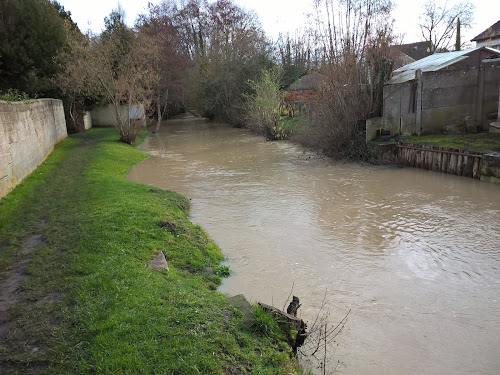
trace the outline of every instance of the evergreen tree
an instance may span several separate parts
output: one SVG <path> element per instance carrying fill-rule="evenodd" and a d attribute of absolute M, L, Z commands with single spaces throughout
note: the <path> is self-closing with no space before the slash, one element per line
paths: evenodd
<path fill-rule="evenodd" d="M 18 89 L 27 93 L 31 96 L 53 96 L 57 92 L 50 80 L 61 68 L 54 62 L 54 58 L 65 45 L 66 37 L 64 25 L 64 18 L 70 19 L 70 14 L 65 12 L 63 8 L 58 3 L 47 0 L 2 0 L 0 4 L 0 90 L 5 91 L 10 88 Z"/>

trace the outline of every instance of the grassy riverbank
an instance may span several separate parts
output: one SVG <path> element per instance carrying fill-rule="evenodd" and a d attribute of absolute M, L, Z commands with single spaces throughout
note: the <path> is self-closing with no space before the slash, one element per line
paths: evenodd
<path fill-rule="evenodd" d="M 19 186 L 0 201 L 0 283 L 11 288 L 8 314 L 0 319 L 0 374 L 27 374 L 33 373 L 60 374 L 241 374 L 276 374 L 293 372 L 294 361 L 289 358 L 290 349 L 281 339 L 267 337 L 244 326 L 240 313 L 227 305 L 224 297 L 215 291 L 225 270 L 220 264 L 223 255 L 200 228 L 188 220 L 188 201 L 178 194 L 127 181 L 125 175 L 131 166 L 148 156 L 118 141 L 113 129 L 99 129 L 72 137 L 58 145 L 48 159 Z M 146 263 L 159 251 L 164 251 L 171 271 L 157 271 L 146 268 Z M 163 227 L 157 224 L 169 221 L 169 225 Z"/>
<path fill-rule="evenodd" d="M 489 153 L 494 152 L 500 152 L 500 134 L 482 133 L 478 133 L 476 134 L 452 135 L 433 135 L 419 136 L 403 137 L 399 138 L 404 142 L 409 143 L 415 143 L 441 147 L 461 149 L 473 152 Z"/>

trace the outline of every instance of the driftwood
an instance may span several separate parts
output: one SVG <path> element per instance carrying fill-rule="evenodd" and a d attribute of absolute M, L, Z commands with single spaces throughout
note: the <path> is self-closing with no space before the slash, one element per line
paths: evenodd
<path fill-rule="evenodd" d="M 287 309 L 287 313 L 296 317 L 298 308 L 301 306 L 299 302 L 299 298 L 295 296 L 293 296 L 293 298 L 289 305 Z"/>
<path fill-rule="evenodd" d="M 298 353 L 296 348 L 301 347 L 308 335 L 306 331 L 307 327 L 306 323 L 303 320 L 296 317 L 297 311 L 300 306 L 298 297 L 293 296 L 293 299 L 287 309 L 287 312 L 284 312 L 272 306 L 261 303 L 258 303 L 258 305 L 268 312 L 276 316 L 285 323 L 289 324 L 291 329 L 297 331 L 297 336 L 293 339 L 289 337 L 289 343 L 293 350 L 294 354 Z"/>

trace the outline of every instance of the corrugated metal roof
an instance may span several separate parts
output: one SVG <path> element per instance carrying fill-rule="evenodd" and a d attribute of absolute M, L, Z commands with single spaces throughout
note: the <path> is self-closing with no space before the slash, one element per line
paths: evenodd
<path fill-rule="evenodd" d="M 467 50 L 442 53 L 437 53 L 426 57 L 395 70 L 394 71 L 395 75 L 385 84 L 394 84 L 406 82 L 415 78 L 415 72 L 420 69 L 423 72 L 430 72 L 439 70 L 456 63 L 469 57 L 468 54 L 477 50 L 484 49 L 496 53 L 500 52 L 498 50 L 488 47 L 482 46 Z"/>

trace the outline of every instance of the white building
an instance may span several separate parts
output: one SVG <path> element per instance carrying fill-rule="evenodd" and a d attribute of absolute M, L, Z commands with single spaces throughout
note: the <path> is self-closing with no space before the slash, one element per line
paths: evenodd
<path fill-rule="evenodd" d="M 481 33 L 471 40 L 472 41 L 476 42 L 476 47 L 486 46 L 491 47 L 496 49 L 500 49 L 500 20 Z"/>

